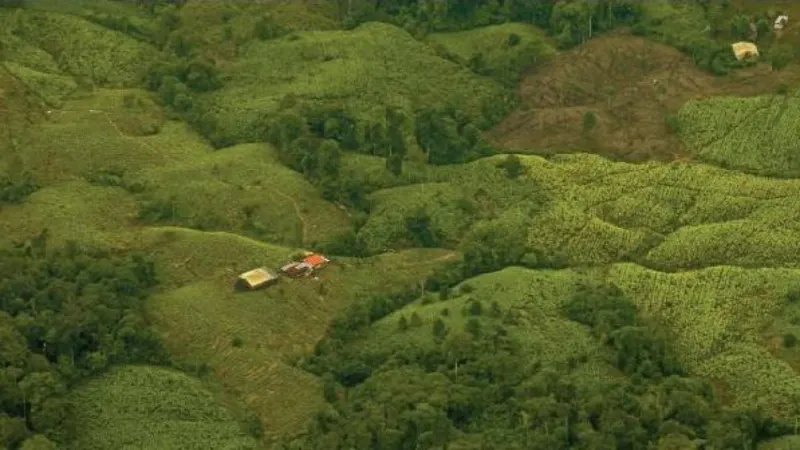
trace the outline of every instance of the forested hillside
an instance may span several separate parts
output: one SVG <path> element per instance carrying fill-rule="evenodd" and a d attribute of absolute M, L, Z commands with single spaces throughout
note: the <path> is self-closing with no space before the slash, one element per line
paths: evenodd
<path fill-rule="evenodd" d="M 0 444 L 9 450 L 202 449 L 348 450 L 483 449 L 776 450 L 798 448 L 800 408 L 800 276 L 796 126 L 800 6 L 794 2 L 734 0 L 347 0 L 217 1 L 187 0 L 0 0 Z M 276 276 L 257 288 L 244 274 L 258 267 Z M 743 40 L 756 45 L 759 53 L 738 58 L 730 45 Z M 307 276 L 293 276 L 286 263 L 302 260 Z"/>

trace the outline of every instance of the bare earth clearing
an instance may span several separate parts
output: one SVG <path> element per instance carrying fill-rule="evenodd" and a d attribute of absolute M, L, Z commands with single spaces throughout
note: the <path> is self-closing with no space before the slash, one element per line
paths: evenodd
<path fill-rule="evenodd" d="M 548 63 L 524 77 L 519 88 L 521 105 L 486 135 L 489 140 L 500 147 L 541 154 L 578 150 L 588 150 L 608 157 L 634 162 L 649 160 L 669 161 L 688 157 L 679 139 L 667 126 L 665 117 L 676 110 L 688 100 L 719 95 L 749 96 L 774 92 L 779 85 L 800 77 L 799 69 L 792 67 L 780 72 L 773 72 L 767 63 L 734 72 L 726 77 L 716 77 L 695 67 L 690 57 L 669 46 L 625 34 L 615 33 L 596 38 L 577 48 L 560 54 Z M 588 111 L 595 112 L 598 125 L 589 133 L 582 133 L 583 114 Z"/>

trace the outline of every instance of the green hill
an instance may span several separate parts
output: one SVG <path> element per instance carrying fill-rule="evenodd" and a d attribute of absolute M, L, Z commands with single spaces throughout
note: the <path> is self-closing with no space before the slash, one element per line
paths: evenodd
<path fill-rule="evenodd" d="M 474 118 L 480 118 L 483 106 L 488 103 L 504 103 L 505 92 L 497 83 L 476 76 L 466 69 L 437 55 L 435 51 L 399 28 L 381 23 L 367 23 L 352 31 L 329 31 L 297 32 L 283 38 L 251 43 L 243 54 L 225 71 L 230 80 L 221 90 L 202 96 L 202 107 L 213 117 L 221 135 L 239 141 L 252 141 L 262 136 L 267 119 L 282 109 L 294 107 L 340 107 L 359 121 L 372 120 L 388 106 L 398 107 L 410 112 L 417 108 L 449 104 L 467 112 Z"/>
<path fill-rule="evenodd" d="M 210 448 L 233 449 L 255 449 L 259 448 L 256 440 L 244 434 L 241 426 L 228 411 L 219 405 L 215 395 L 204 388 L 200 381 L 175 371 L 141 366 L 127 366 L 118 368 L 100 378 L 91 380 L 73 391 L 70 399 L 76 406 L 74 419 L 80 430 L 79 436 L 70 448 L 87 449 L 130 448 L 168 450 L 179 448 L 192 449 Z"/>
<path fill-rule="evenodd" d="M 796 154 L 797 131 L 794 125 L 799 103 L 795 94 L 747 98 L 721 97 L 688 103 L 679 111 L 680 133 L 699 158 L 724 167 L 770 176 L 795 177 L 800 173 L 800 166 Z"/>
<path fill-rule="evenodd" d="M 0 14 L 4 33 L 14 34 L 24 42 L 19 44 L 19 50 L 11 55 L 12 60 L 21 63 L 32 61 L 41 69 L 50 54 L 60 71 L 98 85 L 121 87 L 138 84 L 146 69 L 159 57 L 158 51 L 150 45 L 137 40 L 121 32 L 112 30 L 73 15 L 46 11 L 30 10 L 2 10 Z M 29 56 L 30 45 L 35 47 L 34 54 Z"/>

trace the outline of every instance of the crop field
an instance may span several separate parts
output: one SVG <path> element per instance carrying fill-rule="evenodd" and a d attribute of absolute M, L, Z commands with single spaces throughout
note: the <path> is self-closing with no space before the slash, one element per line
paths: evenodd
<path fill-rule="evenodd" d="M 259 448 L 256 441 L 243 433 L 240 425 L 228 411 L 220 406 L 214 394 L 206 389 L 201 381 L 179 372 L 166 369 L 141 366 L 122 366 L 114 369 L 109 373 L 99 378 L 91 380 L 73 391 L 69 396 L 75 407 L 75 419 L 81 432 L 71 448 L 83 450 L 102 450 L 114 448 L 144 448 L 156 450 L 217 448 L 242 450 Z"/>
<path fill-rule="evenodd" d="M 48 61 L 43 52 L 53 56 L 60 71 L 67 74 L 85 79 L 94 84 L 118 87 L 129 86 L 138 82 L 143 74 L 142 70 L 159 57 L 158 51 L 150 45 L 123 34 L 72 15 L 36 10 L 0 10 L 0 23 L 4 32 L 15 34 L 27 44 L 20 51 L 16 52 L 17 57 L 28 58 L 24 55 L 27 45 L 41 49 L 32 56 L 37 60 Z M 37 68 L 43 62 L 32 67 Z"/>
<path fill-rule="evenodd" d="M 650 270 L 633 263 L 612 264 L 606 269 L 538 271 L 513 267 L 467 280 L 452 295 L 445 301 L 430 295 L 375 323 L 370 333 L 358 342 L 358 347 L 367 354 L 384 354 L 393 348 L 411 345 L 423 348 L 433 344 L 432 323 L 440 317 L 450 329 L 464 329 L 466 308 L 474 300 L 481 301 L 485 315 L 493 317 L 490 306 L 495 302 L 503 312 L 512 311 L 517 319 L 508 330 L 531 350 L 531 355 L 553 364 L 564 364 L 571 358 L 587 358 L 598 362 L 587 367 L 585 383 L 603 374 L 600 363 L 604 354 L 585 328 L 564 318 L 560 308 L 574 292 L 578 282 L 590 280 L 614 283 L 638 305 L 642 314 L 667 326 L 676 337 L 676 350 L 683 363 L 693 372 L 708 377 L 720 386 L 724 386 L 734 405 L 759 405 L 777 414 L 791 417 L 794 404 L 800 393 L 800 380 L 787 362 L 775 357 L 762 345 L 764 329 L 777 320 L 775 316 L 784 306 L 787 286 L 800 278 L 800 270 L 780 269 L 751 269 L 723 266 L 671 274 Z M 397 324 L 401 316 L 408 318 L 414 312 L 423 320 L 419 330 L 400 331 Z"/>
<path fill-rule="evenodd" d="M 349 221 L 344 212 L 320 198 L 315 188 L 299 174 L 281 165 L 274 151 L 266 145 L 249 144 L 222 150 L 184 163 L 146 171 L 130 178 L 130 183 L 140 183 L 146 187 L 142 196 L 147 201 L 170 202 L 176 210 L 174 222 L 185 225 L 200 225 L 203 229 L 235 230 L 256 236 L 263 240 L 297 246 L 322 241 L 349 229 Z"/>
<path fill-rule="evenodd" d="M 715 97 L 707 100 L 690 102 L 683 106 L 678 115 L 680 122 L 680 133 L 690 149 L 700 159 L 725 167 L 770 176 L 797 176 L 800 172 L 800 159 L 797 154 L 798 131 L 796 125 L 800 109 L 800 99 L 794 94 L 745 98 L 729 97 Z"/>
<path fill-rule="evenodd" d="M 800 437 L 796 436 L 785 436 L 783 437 L 774 439 L 763 444 L 758 447 L 758 450 L 791 450 L 800 446 Z"/>
<path fill-rule="evenodd" d="M 750 267 L 797 267 L 800 236 L 792 199 L 800 193 L 800 181 L 771 179 L 729 171 L 700 163 L 642 164 L 616 163 L 590 154 L 574 154 L 545 159 L 533 156 L 522 156 L 528 174 L 516 180 L 508 180 L 496 166 L 504 157 L 496 156 L 458 167 L 433 170 L 425 177 L 426 183 L 378 190 L 372 197 L 376 204 L 366 224 L 359 232 L 371 248 L 380 249 L 401 244 L 406 219 L 421 208 L 430 215 L 432 229 L 456 243 L 473 224 L 514 207 L 525 207 L 530 217 L 529 243 L 534 248 L 563 252 L 571 264 L 582 265 L 632 261 L 667 270 L 686 269 L 728 264 Z"/>
<path fill-rule="evenodd" d="M 797 257 L 797 228 L 791 203 L 800 188 L 799 181 L 762 178 L 695 163 L 647 164 L 610 163 L 600 157 L 585 154 L 560 156 L 549 161 L 536 157 L 524 157 L 530 178 L 546 188 L 551 198 L 550 206 L 540 215 L 534 218 L 530 238 L 536 246 L 565 247 L 571 262 L 578 264 L 620 261 L 619 252 L 626 248 L 629 256 L 645 264 L 666 269 L 693 268 L 729 264 L 751 267 L 796 267 L 800 262 Z"/>
<path fill-rule="evenodd" d="M 438 250 L 414 250 L 388 254 L 364 260 L 338 260 L 320 274 L 319 279 L 283 279 L 277 286 L 258 292 L 238 294 L 233 291 L 233 282 L 237 273 L 256 266 L 275 267 L 290 259 L 294 249 L 277 247 L 227 233 L 212 233 L 173 228 L 149 229 L 139 245 L 151 249 L 161 268 L 165 267 L 173 287 L 152 299 L 149 309 L 175 354 L 208 362 L 223 385 L 260 414 L 265 421 L 268 437 L 294 435 L 322 405 L 321 386 L 315 377 L 292 366 L 291 360 L 309 352 L 324 333 L 332 317 L 359 294 L 406 288 L 450 257 L 451 253 Z M 238 346 L 232 344 L 236 338 L 242 341 Z"/>
<path fill-rule="evenodd" d="M 206 95 L 202 102 L 215 118 L 220 135 L 239 140 L 259 140 L 265 118 L 279 111 L 282 100 L 291 97 L 301 104 L 307 102 L 314 105 L 339 105 L 361 120 L 382 116 L 386 105 L 410 110 L 417 107 L 451 104 L 477 117 L 484 101 L 503 102 L 504 94 L 501 86 L 490 79 L 479 77 L 460 65 L 442 58 L 431 48 L 397 27 L 379 23 L 369 23 L 351 31 L 328 31 L 298 32 L 286 37 L 262 42 L 253 42 L 227 71 L 231 81 L 222 89 Z"/>
<path fill-rule="evenodd" d="M 773 72 L 764 64 L 734 73 L 725 78 L 718 78 L 697 68 L 690 57 L 669 46 L 643 38 L 617 33 L 613 33 L 595 38 L 578 48 L 560 53 L 525 76 L 520 86 L 521 105 L 486 135 L 496 145 L 519 152 L 549 154 L 576 151 L 588 151 L 617 159 L 635 162 L 650 160 L 670 161 L 690 155 L 677 135 L 667 125 L 666 118 L 677 111 L 686 101 L 716 95 L 752 95 L 774 92 L 778 85 L 795 82 L 798 74 L 793 70 Z M 585 113 L 594 113 L 597 124 L 590 130 L 584 130 L 582 124 Z"/>

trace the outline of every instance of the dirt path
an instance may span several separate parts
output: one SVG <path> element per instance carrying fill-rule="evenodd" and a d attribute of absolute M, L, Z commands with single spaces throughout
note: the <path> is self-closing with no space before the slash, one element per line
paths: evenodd
<path fill-rule="evenodd" d="M 294 208 L 296 216 L 300 220 L 301 224 L 301 245 L 305 244 L 307 236 L 307 223 L 302 214 L 301 209 L 299 205 L 294 198 L 282 192 L 275 188 L 275 193 L 286 199 L 291 202 Z"/>
<path fill-rule="evenodd" d="M 456 252 L 452 251 L 446 254 L 436 258 L 429 260 L 417 262 L 413 263 L 405 264 L 399 267 L 400 269 L 404 269 L 417 267 L 434 264 L 440 262 L 450 260 L 454 258 L 458 255 Z"/>

